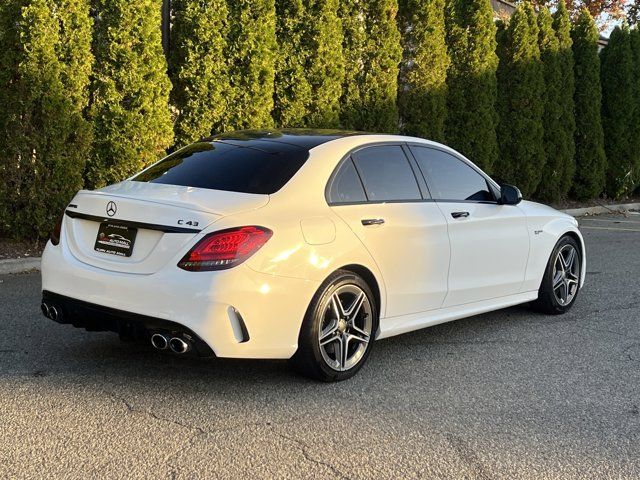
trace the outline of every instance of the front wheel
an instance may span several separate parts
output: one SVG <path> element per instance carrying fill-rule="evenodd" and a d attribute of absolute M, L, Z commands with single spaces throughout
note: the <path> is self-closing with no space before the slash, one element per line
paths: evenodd
<path fill-rule="evenodd" d="M 539 291 L 539 298 L 532 304 L 536 310 L 549 314 L 562 314 L 569 310 L 575 301 L 579 291 L 582 263 L 581 251 L 577 242 L 573 237 L 566 235 L 559 240 L 554 249 L 548 263 Z"/>
<path fill-rule="evenodd" d="M 378 324 L 377 306 L 369 286 L 362 278 L 352 272 L 340 270 L 331 275 L 322 285 L 312 300 L 304 319 L 300 333 L 298 350 L 292 359 L 293 366 L 304 375 L 327 382 L 344 380 L 353 376 L 362 366 L 370 354 Z"/>

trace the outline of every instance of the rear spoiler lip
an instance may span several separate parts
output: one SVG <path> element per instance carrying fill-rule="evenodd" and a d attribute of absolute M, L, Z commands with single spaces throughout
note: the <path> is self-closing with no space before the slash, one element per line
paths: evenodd
<path fill-rule="evenodd" d="M 71 218 L 76 218 L 98 222 L 103 222 L 107 221 L 111 223 L 128 226 L 128 227 L 160 231 L 167 233 L 198 233 L 202 231 L 199 229 L 189 228 L 174 226 L 170 226 L 132 221 L 118 219 L 99 216 L 91 215 L 69 210 L 67 209 L 64 213 Z"/>

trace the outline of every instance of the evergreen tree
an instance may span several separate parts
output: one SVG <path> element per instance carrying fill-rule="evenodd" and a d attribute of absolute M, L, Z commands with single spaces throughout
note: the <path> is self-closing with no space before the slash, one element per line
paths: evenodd
<path fill-rule="evenodd" d="M 576 122 L 575 141 L 575 148 L 576 170 L 573 187 L 573 195 L 579 199 L 588 199 L 597 197 L 602 193 L 605 183 L 606 158 L 604 150 L 604 142 L 600 111 L 601 99 L 600 72 L 600 62 L 598 56 L 598 43 L 599 34 L 594 20 L 586 9 L 582 9 L 573 26 L 571 33 L 573 46 L 575 81 L 575 118 Z"/>
<path fill-rule="evenodd" d="M 447 120 L 445 124 L 445 136 L 448 144 L 462 153 L 487 172 L 491 171 L 498 154 L 496 135 L 497 116 L 496 111 L 497 88 L 496 83 L 496 70 L 498 63 L 496 52 L 496 28 L 493 18 L 493 11 L 489 0 L 448 0 L 446 7 L 447 45 L 451 61 L 447 76 Z"/>
<path fill-rule="evenodd" d="M 558 144 L 562 146 L 556 153 L 565 159 L 558 162 L 561 181 L 558 195 L 562 198 L 567 197 L 572 185 L 576 167 L 575 156 L 575 142 L 574 137 L 576 128 L 574 96 L 575 92 L 574 63 L 571 34 L 571 20 L 565 2 L 559 2 L 557 10 L 553 15 L 553 27 L 559 42 L 559 53 L 561 76 L 561 85 L 565 86 L 559 99 L 561 106 L 560 113 L 559 130 L 557 134 Z M 549 162 L 549 153 L 547 157 Z"/>
<path fill-rule="evenodd" d="M 344 31 L 344 48 L 346 60 L 346 74 L 343 97 L 342 122 L 345 127 L 362 130 L 384 132 L 396 132 L 398 127 L 398 111 L 396 102 L 398 81 L 398 70 L 402 55 L 400 36 L 396 22 L 397 0 L 355 0 L 351 2 L 343 2 L 341 11 Z"/>
<path fill-rule="evenodd" d="M 633 123 L 635 115 L 634 108 L 633 62 L 629 30 L 627 26 L 615 28 L 611 34 L 608 45 L 601 53 L 602 111 L 605 150 L 608 162 L 607 170 L 606 187 L 607 194 L 611 197 L 618 198 L 632 192 L 635 185 L 634 158 L 636 153 L 633 149 L 635 141 L 632 137 L 635 129 Z"/>
<path fill-rule="evenodd" d="M 570 27 L 567 10 L 561 1 L 554 20 L 546 6 L 540 9 L 538 16 L 540 57 L 543 69 L 546 91 L 544 107 L 544 145 L 546 156 L 546 162 L 538 189 L 537 196 L 548 201 L 556 201 L 565 196 L 570 186 L 570 180 L 574 170 L 574 143 L 573 136 L 575 128 L 573 109 L 574 82 L 573 75 L 573 57 L 566 54 L 571 52 Z M 563 47 L 560 46 L 560 39 L 563 39 Z M 558 30 L 554 30 L 554 22 Z"/>
<path fill-rule="evenodd" d="M 275 64 L 277 52 L 275 7 L 274 0 L 235 0 L 229 3 L 229 21 L 230 29 L 228 43 L 228 55 L 231 93 L 228 108 L 228 127 L 234 129 L 272 127 L 274 122 L 271 115 L 274 105 L 274 90 Z"/>
<path fill-rule="evenodd" d="M 0 7 L 0 47 L 3 68 L 0 74 L 0 102 L 3 107 L 0 116 L 0 229 L 4 234 L 21 237 L 45 237 L 51 230 L 62 210 L 73 196 L 82 186 L 82 173 L 91 144 L 91 128 L 83 116 L 83 109 L 87 103 L 88 87 L 92 58 L 90 50 L 91 26 L 88 3 L 84 0 L 33 0 L 8 2 Z"/>
<path fill-rule="evenodd" d="M 283 127 L 301 127 L 305 125 L 305 120 L 312 97 L 311 87 L 307 75 L 308 46 L 305 38 L 307 33 L 306 10 L 302 0 L 276 0 L 276 34 L 279 46 L 275 77 L 275 103 L 274 114 L 276 125 Z"/>
<path fill-rule="evenodd" d="M 630 39 L 633 58 L 633 93 L 634 103 L 633 105 L 634 115 L 631 128 L 632 150 L 634 153 L 633 159 L 634 185 L 637 188 L 640 184 L 640 31 L 637 26 L 630 31 Z"/>
<path fill-rule="evenodd" d="M 96 0 L 98 15 L 96 21 L 93 46 L 96 59 L 94 73 L 91 115 L 94 123 L 94 143 L 93 154 L 87 167 L 87 180 L 90 186 L 97 187 L 122 180 L 161 157 L 173 141 L 172 122 L 169 107 L 169 95 L 171 86 L 167 73 L 167 66 L 161 43 L 160 10 L 158 3 L 153 0 Z"/>
<path fill-rule="evenodd" d="M 229 91 L 228 80 L 228 67 L 226 58 L 227 14 L 228 14 L 226 0 L 173 0 L 173 24 L 171 32 L 171 45 L 169 71 L 173 86 L 171 94 L 172 104 L 177 108 L 178 114 L 174 127 L 176 146 L 182 146 L 223 129 Z"/>
<path fill-rule="evenodd" d="M 308 2 L 306 21 L 306 29 L 309 33 L 308 42 L 307 76 L 312 92 L 312 97 L 306 120 L 306 126 L 320 128 L 337 128 L 340 124 L 339 116 L 340 112 L 340 94 L 344 77 L 344 60 L 342 46 L 343 36 L 342 23 L 338 13 L 340 4 L 339 0 L 312 0 Z"/>
<path fill-rule="evenodd" d="M 427 138 L 440 142 L 444 141 L 444 128 L 446 116 L 446 72 L 450 64 L 445 39 L 444 0 L 403 0 L 400 9 L 400 21 L 403 43 L 403 62 L 400 72 L 400 80 L 398 101 L 404 133 Z"/>
<path fill-rule="evenodd" d="M 534 10 L 529 2 L 519 4 L 502 36 L 504 40 L 499 49 L 500 62 L 498 69 L 498 82 L 499 86 L 498 109 L 500 119 L 498 131 L 498 139 L 500 150 L 500 158 L 496 166 L 498 176 L 520 187 L 524 195 L 532 195 L 540 183 L 545 162 L 543 117 L 545 93 L 544 79 L 538 44 L 539 31 Z"/>

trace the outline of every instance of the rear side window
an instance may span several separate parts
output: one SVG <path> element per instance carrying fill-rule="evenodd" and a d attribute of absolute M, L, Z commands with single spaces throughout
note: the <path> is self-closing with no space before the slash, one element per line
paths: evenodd
<path fill-rule="evenodd" d="M 329 202 L 334 203 L 346 203 L 365 202 L 367 199 L 361 182 L 351 159 L 349 157 L 342 165 L 332 180 L 329 190 Z"/>
<path fill-rule="evenodd" d="M 175 152 L 136 176 L 132 180 L 137 181 L 257 194 L 272 194 L 284 186 L 308 159 L 308 151 L 302 148 L 281 143 L 253 141 L 249 144 L 241 142 L 232 143 L 216 141 L 195 143 Z"/>
<path fill-rule="evenodd" d="M 415 176 L 407 158 L 401 146 L 393 145 L 386 146 L 373 146 L 355 152 L 352 157 L 362 180 L 369 201 L 379 202 L 384 201 L 418 200 L 422 198 Z"/>
<path fill-rule="evenodd" d="M 411 150 L 415 157 L 418 165 L 427 178 L 429 189 L 433 198 L 437 200 L 482 201 L 496 201 L 490 191 L 486 179 L 474 169 L 461 160 L 443 151 L 429 148 L 412 146 Z"/>

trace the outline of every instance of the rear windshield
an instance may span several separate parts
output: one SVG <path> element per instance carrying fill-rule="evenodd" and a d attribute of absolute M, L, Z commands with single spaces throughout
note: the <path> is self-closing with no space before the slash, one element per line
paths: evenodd
<path fill-rule="evenodd" d="M 177 151 L 134 177 L 134 181 L 157 183 L 256 194 L 272 194 L 284 186 L 306 161 L 309 155 L 307 150 L 296 146 L 280 143 L 254 140 L 250 142 L 198 142 Z"/>

